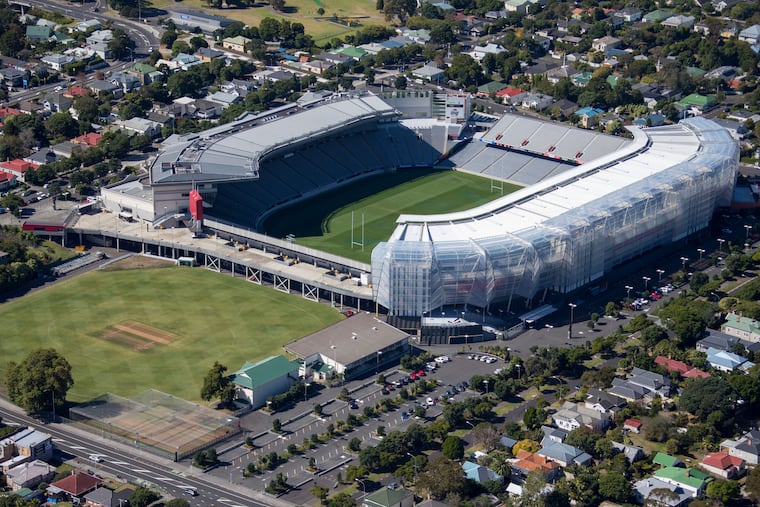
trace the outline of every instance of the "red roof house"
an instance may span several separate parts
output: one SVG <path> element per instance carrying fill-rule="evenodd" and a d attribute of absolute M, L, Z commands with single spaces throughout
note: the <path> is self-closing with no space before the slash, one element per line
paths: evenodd
<path fill-rule="evenodd" d="M 643 425 L 642 421 L 634 418 L 630 418 L 624 421 L 623 429 L 629 431 L 636 433 L 639 433 Z"/>
<path fill-rule="evenodd" d="M 746 463 L 744 459 L 730 455 L 724 452 L 716 452 L 708 455 L 700 462 L 700 466 L 709 473 L 725 479 L 735 479 L 741 477 L 746 471 Z"/>
<path fill-rule="evenodd" d="M 36 170 L 39 166 L 39 164 L 30 163 L 20 159 L 16 159 L 6 162 L 0 163 L 0 170 L 11 173 L 17 177 L 20 181 L 24 181 L 24 172 L 31 170 Z"/>
<path fill-rule="evenodd" d="M 102 138 L 103 137 L 101 133 L 90 132 L 71 139 L 71 143 L 85 145 L 89 147 L 96 147 Z"/>
<path fill-rule="evenodd" d="M 706 378 L 710 376 L 709 374 L 697 368 L 695 368 L 683 362 L 667 358 L 663 356 L 658 356 L 654 359 L 656 364 L 665 368 L 669 372 L 677 371 L 679 375 L 685 378 Z"/>
<path fill-rule="evenodd" d="M 14 174 L 8 172 L 0 171 L 0 190 L 6 190 L 16 185 L 17 179 Z"/>
<path fill-rule="evenodd" d="M 63 93 L 66 96 L 76 97 L 81 96 L 86 96 L 90 94 L 90 89 L 80 86 L 76 85 L 71 87 Z"/>
<path fill-rule="evenodd" d="M 18 115 L 22 114 L 22 111 L 18 109 L 5 107 L 0 106 L 0 119 L 4 119 L 10 116 Z"/>
<path fill-rule="evenodd" d="M 63 495 L 72 498 L 81 498 L 87 493 L 93 490 L 102 483 L 101 479 L 78 471 L 76 471 L 70 475 L 49 485 L 47 492 L 49 496 L 59 498 Z"/>
<path fill-rule="evenodd" d="M 495 94 L 497 99 L 501 99 L 504 103 L 509 104 L 518 97 L 526 93 L 525 91 L 519 88 L 511 87 L 507 87 L 500 90 Z"/>

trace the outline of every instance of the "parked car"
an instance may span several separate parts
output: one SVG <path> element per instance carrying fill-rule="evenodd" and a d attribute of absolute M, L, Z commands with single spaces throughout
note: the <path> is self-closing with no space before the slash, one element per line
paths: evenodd
<path fill-rule="evenodd" d="M 89 460 L 93 461 L 98 463 L 103 462 L 103 458 L 101 456 L 94 454 L 93 455 L 89 455 Z"/>

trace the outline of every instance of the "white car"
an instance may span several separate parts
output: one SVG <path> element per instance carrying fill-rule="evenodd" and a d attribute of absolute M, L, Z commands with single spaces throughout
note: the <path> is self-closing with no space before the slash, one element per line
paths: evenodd
<path fill-rule="evenodd" d="M 99 455 L 98 455 L 92 454 L 94 455 L 89 455 L 89 460 L 99 463 L 103 462 L 103 458 Z"/>
<path fill-rule="evenodd" d="M 55 92 L 59 92 L 64 90 L 64 88 L 63 87 L 59 85 L 60 86 L 56 86 L 54 90 Z"/>

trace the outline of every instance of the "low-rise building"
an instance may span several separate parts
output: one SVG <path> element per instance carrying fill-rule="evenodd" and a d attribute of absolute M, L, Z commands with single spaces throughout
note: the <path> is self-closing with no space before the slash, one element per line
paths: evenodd
<path fill-rule="evenodd" d="M 753 430 L 746 433 L 738 440 L 726 440 L 720 444 L 721 450 L 731 455 L 742 459 L 751 465 L 756 465 L 760 464 L 760 431 Z"/>
<path fill-rule="evenodd" d="M 703 498 L 708 483 L 714 480 L 703 472 L 694 468 L 666 467 L 661 468 L 654 473 L 654 477 L 662 481 L 681 488 L 690 494 L 692 498 Z"/>
<path fill-rule="evenodd" d="M 55 468 L 42 460 L 36 459 L 37 460 L 27 461 L 8 470 L 5 474 L 6 485 L 13 491 L 17 491 L 23 488 L 35 489 L 40 484 L 44 482 L 49 482 L 55 475 Z"/>
<path fill-rule="evenodd" d="M 733 456 L 725 452 L 715 452 L 707 455 L 700 463 L 700 467 L 712 475 L 728 480 L 738 479 L 746 473 L 746 461 L 738 456 Z"/>
<path fill-rule="evenodd" d="M 599 431 L 603 431 L 610 425 L 610 419 L 609 415 L 576 403 L 570 402 L 565 402 L 562 406 L 562 408 L 552 415 L 552 421 L 558 427 L 567 431 L 571 431 L 576 428 L 585 427 Z"/>
<path fill-rule="evenodd" d="M 710 348 L 707 352 L 707 361 L 711 367 L 719 371 L 728 372 L 741 371 L 746 372 L 756 364 L 739 355 L 728 351 L 724 351 Z"/>
<path fill-rule="evenodd" d="M 541 443 L 542 447 L 536 454 L 544 457 L 548 460 L 553 461 L 564 467 L 572 465 L 588 466 L 594 459 L 587 453 L 571 445 L 564 443 L 556 442 L 548 438 L 544 438 Z"/>
<path fill-rule="evenodd" d="M 246 362 L 237 372 L 233 373 L 231 378 L 236 387 L 236 399 L 248 402 L 254 410 L 266 405 L 266 400 L 272 396 L 286 392 L 299 378 L 300 363 L 288 360 L 282 356 L 272 356 L 268 358 L 255 363 Z"/>
<path fill-rule="evenodd" d="M 374 492 L 365 496 L 362 502 L 362 507 L 414 507 L 414 494 L 408 489 L 401 487 L 397 487 L 385 486 Z"/>
<path fill-rule="evenodd" d="M 721 327 L 721 332 L 751 342 L 760 342 L 760 322 L 754 319 L 740 315 L 734 312 L 730 312 L 726 317 L 726 322 Z"/>
<path fill-rule="evenodd" d="M 25 182 L 25 172 L 32 170 L 36 170 L 40 165 L 20 159 L 15 159 L 9 161 L 0 163 L 0 170 L 16 177 L 19 182 Z"/>
<path fill-rule="evenodd" d="M 544 457 L 521 449 L 518 452 L 516 461 L 512 463 L 513 480 L 521 484 L 530 473 L 536 471 L 544 476 L 546 482 L 553 483 L 563 475 L 559 464 Z"/>
<path fill-rule="evenodd" d="M 633 496 L 637 503 L 644 504 L 648 502 L 661 507 L 686 507 L 693 499 L 690 493 L 681 487 L 659 479 L 655 477 L 650 477 L 636 482 L 633 487 Z"/>

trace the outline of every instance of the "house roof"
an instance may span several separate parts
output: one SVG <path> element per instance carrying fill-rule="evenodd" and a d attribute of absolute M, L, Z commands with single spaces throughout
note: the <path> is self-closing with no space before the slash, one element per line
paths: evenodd
<path fill-rule="evenodd" d="M 673 456 L 660 452 L 658 452 L 653 459 L 653 463 L 656 464 L 668 467 L 683 467 L 683 462 L 679 459 Z"/>
<path fill-rule="evenodd" d="M 65 492 L 78 497 L 92 490 L 102 483 L 101 479 L 75 470 L 72 474 L 62 479 L 51 484 L 50 486 L 57 488 Z"/>
<path fill-rule="evenodd" d="M 722 328 L 730 328 L 753 334 L 757 334 L 760 335 L 760 322 L 754 319 L 742 316 L 736 313 L 732 312 L 726 316 L 726 321 L 722 326 Z"/>
<path fill-rule="evenodd" d="M 701 462 L 702 464 L 723 470 L 728 470 L 740 467 L 744 464 L 745 460 L 739 457 L 730 455 L 724 452 L 716 452 L 707 455 Z"/>
<path fill-rule="evenodd" d="M 391 507 L 399 504 L 406 498 L 412 495 L 412 492 L 402 487 L 398 488 L 383 487 L 377 491 L 365 497 L 363 504 L 372 507 Z"/>
<path fill-rule="evenodd" d="M 0 168 L 11 170 L 16 172 L 23 173 L 29 170 L 33 170 L 38 169 L 39 165 L 19 159 L 15 159 L 7 162 L 0 163 Z"/>
<path fill-rule="evenodd" d="M 90 132 L 71 139 L 71 142 L 77 144 L 83 144 L 90 147 L 95 147 L 103 137 L 101 133 Z"/>
<path fill-rule="evenodd" d="M 225 38 L 223 41 L 225 43 L 239 45 L 243 45 L 243 46 L 249 43 L 252 39 L 245 37 L 241 35 L 237 35 L 239 36 Z"/>
<path fill-rule="evenodd" d="M 505 83 L 495 81 L 491 81 L 482 85 L 478 87 L 478 92 L 487 94 L 496 93 L 506 87 Z"/>
<path fill-rule="evenodd" d="M 642 501 L 648 498 L 654 490 L 660 490 L 665 489 L 670 491 L 676 495 L 673 499 L 668 496 L 658 496 L 657 504 L 665 506 L 680 506 L 685 505 L 690 501 L 692 497 L 691 493 L 684 490 L 680 487 L 661 480 L 655 477 L 649 477 L 636 482 L 633 487 L 637 495 Z"/>
<path fill-rule="evenodd" d="M 640 428 L 641 428 L 643 424 L 640 420 L 632 418 L 631 418 L 624 420 L 624 425 L 627 426 L 639 429 Z"/>
<path fill-rule="evenodd" d="M 56 468 L 43 461 L 39 460 L 35 460 L 30 462 L 26 462 L 12 468 L 4 474 L 16 484 L 23 484 L 40 477 L 44 477 L 54 472 Z"/>
<path fill-rule="evenodd" d="M 600 109 L 589 107 L 584 107 L 578 110 L 574 113 L 579 116 L 586 116 L 590 118 L 600 115 L 604 113 L 604 111 Z"/>
<path fill-rule="evenodd" d="M 525 93 L 523 89 L 512 87 L 506 87 L 496 92 L 496 97 L 502 97 L 506 96 L 512 98 L 523 93 Z"/>
<path fill-rule="evenodd" d="M 656 356 L 654 363 L 663 367 L 669 372 L 675 371 L 682 374 L 692 369 L 692 367 L 680 361 L 668 358 L 664 356 Z"/>
<path fill-rule="evenodd" d="M 461 464 L 467 478 L 475 481 L 480 484 L 490 481 L 499 481 L 504 480 L 502 476 L 487 467 L 468 461 L 466 461 Z"/>
<path fill-rule="evenodd" d="M 51 35 L 51 30 L 49 26 L 43 26 L 31 25 L 26 27 L 26 35 L 27 39 L 38 40 L 48 39 Z"/>
<path fill-rule="evenodd" d="M 661 479 L 669 479 L 695 489 L 700 489 L 708 482 L 712 480 L 707 474 L 699 470 L 692 468 L 686 468 L 666 466 L 654 472 L 654 476 Z"/>
<path fill-rule="evenodd" d="M 575 463 L 580 464 L 584 464 L 591 461 L 592 457 L 580 449 L 573 446 L 555 441 L 545 437 L 541 442 L 542 448 L 536 453 L 550 459 L 569 464 Z"/>
<path fill-rule="evenodd" d="M 299 362 L 287 360 L 284 356 L 279 355 L 267 358 L 256 363 L 246 362 L 237 372 L 233 373 L 233 382 L 247 388 L 253 389 L 269 382 L 275 379 L 298 371 L 300 366 Z"/>
<path fill-rule="evenodd" d="M 522 449 L 518 451 L 517 458 L 519 459 L 513 464 L 517 467 L 528 472 L 538 470 L 543 473 L 546 473 L 554 470 L 560 468 L 559 464 L 549 460 L 543 456 L 529 452 Z"/>
<path fill-rule="evenodd" d="M 708 348 L 707 353 L 707 360 L 713 367 L 721 367 L 730 370 L 738 368 L 747 369 L 755 365 L 743 357 L 737 354 L 727 351 L 720 350 L 712 348 Z"/>
<path fill-rule="evenodd" d="M 748 453 L 756 456 L 760 456 L 760 431 L 754 430 L 749 432 L 748 432 L 738 441 L 734 447 L 735 448 Z"/>

